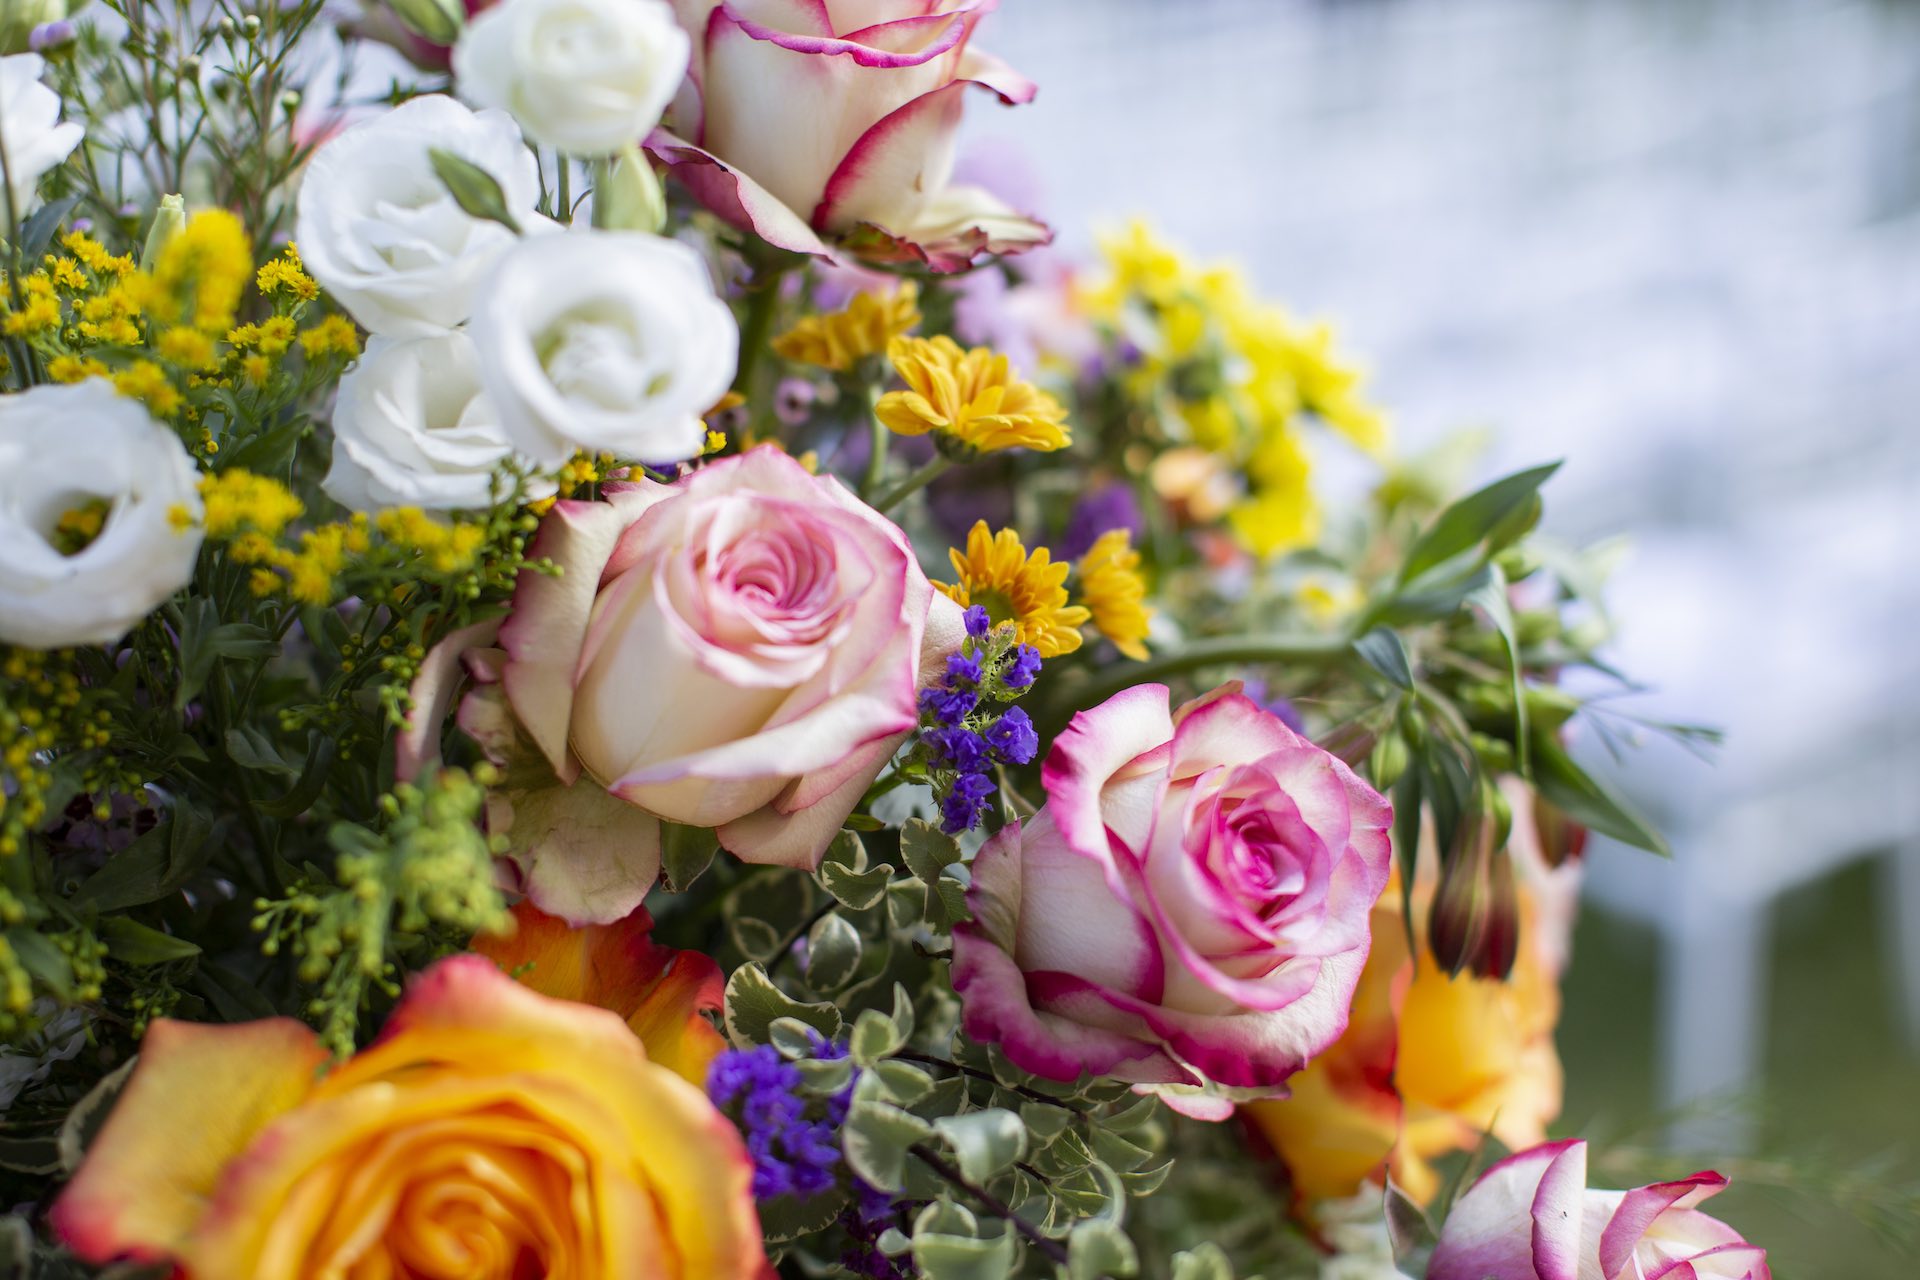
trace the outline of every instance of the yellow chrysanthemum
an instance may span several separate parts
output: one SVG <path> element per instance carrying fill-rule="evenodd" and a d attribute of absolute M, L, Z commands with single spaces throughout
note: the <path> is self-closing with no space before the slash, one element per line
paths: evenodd
<path fill-rule="evenodd" d="M 1090 609 L 1093 625 L 1127 657 L 1144 662 L 1148 655 L 1142 642 L 1148 633 L 1151 612 L 1144 604 L 1146 585 L 1139 571 L 1140 554 L 1132 548 L 1128 529 L 1114 529 L 1100 536 L 1077 564 L 1081 598 Z"/>
<path fill-rule="evenodd" d="M 1079 628 L 1093 616 L 1087 608 L 1067 605 L 1068 595 L 1063 584 L 1070 567 L 1064 563 L 1052 563 L 1048 548 L 1036 547 L 1030 556 L 1017 533 L 1009 528 L 993 535 L 985 521 L 979 521 L 971 528 L 964 553 L 956 548 L 948 553 L 960 581 L 952 585 L 936 583 L 937 589 L 961 606 L 981 605 L 995 624 L 1013 621 L 1018 641 L 1032 646 L 1046 659 L 1077 650 L 1083 642 Z"/>
<path fill-rule="evenodd" d="M 1057 451 L 1070 443 L 1065 408 L 1055 398 L 1012 373 L 1007 359 L 986 348 L 964 349 L 942 334 L 932 339 L 896 338 L 889 347 L 889 359 L 911 390 L 887 393 L 876 405 L 877 416 L 894 433 L 911 436 L 937 431 L 982 452 L 1021 447 L 1042 451 Z"/>
<path fill-rule="evenodd" d="M 828 315 L 806 316 L 772 342 L 774 351 L 789 361 L 815 365 L 837 373 L 847 371 L 863 358 L 887 352 L 890 342 L 917 326 L 923 320 L 917 306 L 918 290 L 916 282 L 904 281 L 897 289 L 883 294 L 863 293 L 855 295 L 844 310 Z"/>

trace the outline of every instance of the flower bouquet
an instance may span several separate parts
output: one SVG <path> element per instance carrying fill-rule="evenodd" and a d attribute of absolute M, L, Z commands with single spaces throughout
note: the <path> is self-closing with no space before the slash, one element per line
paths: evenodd
<path fill-rule="evenodd" d="M 0 158 L 6 192 L 0 417 L 0 1172 L 8 1192 L 0 1255 L 8 1276 L 397 1277 L 1391 1276 L 1766 1279 L 1765 1254 L 1696 1206 L 1723 1183 L 1708 1172 L 1623 1192 L 1588 1189 L 1586 1145 L 1545 1141 L 1561 1095 L 1552 1035 L 1583 832 L 1659 849 L 1660 838 L 1579 766 L 1567 743 L 1611 729 L 1560 677 L 1602 663 L 1604 559 L 1538 533 L 1546 465 L 1460 495 L 1458 458 L 1398 458 L 1362 375 L 1331 336 L 1135 225 L 1086 263 L 1054 255 L 1038 212 L 951 177 L 964 102 L 1025 103 L 1035 87 L 975 44 L 980 0 L 504 0 L 470 15 L 452 0 L 399 0 L 379 10 L 106 0 L 10 19 L 0 71 Z M 1315 487 L 1315 461 L 1343 451 L 1371 480 L 1340 497 Z"/>

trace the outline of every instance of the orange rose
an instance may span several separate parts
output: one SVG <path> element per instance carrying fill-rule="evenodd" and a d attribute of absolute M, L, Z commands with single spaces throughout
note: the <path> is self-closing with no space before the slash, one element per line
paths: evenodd
<path fill-rule="evenodd" d="M 1413 911 L 1421 952 L 1417 973 L 1407 946 L 1398 873 L 1372 913 L 1373 948 L 1356 994 L 1348 1029 L 1339 1041 L 1290 1081 L 1291 1097 L 1246 1107 L 1247 1113 L 1286 1165 L 1297 1197 L 1307 1203 L 1349 1196 L 1386 1167 L 1406 1193 L 1425 1204 L 1440 1185 L 1430 1161 L 1451 1151 L 1475 1146 L 1487 1130 L 1515 1151 L 1540 1144 L 1561 1106 L 1562 1070 L 1552 1039 L 1559 1012 L 1559 980 L 1567 947 L 1578 866 L 1548 870 L 1533 839 L 1529 793 L 1516 784 L 1504 787 L 1516 815 L 1509 845 L 1519 884 L 1523 944 L 1508 981 L 1446 975 L 1427 948 L 1424 925 L 1437 874 L 1435 857 L 1421 857 Z"/>
<path fill-rule="evenodd" d="M 726 1047 L 722 1036 L 702 1014 L 722 1009 L 725 982 L 717 963 L 703 953 L 670 949 L 651 940 L 651 918 L 643 906 L 613 924 L 575 927 L 523 900 L 511 911 L 516 929 L 511 935 L 485 935 L 475 938 L 471 948 L 541 995 L 594 1005 L 618 1013 L 645 1045 L 647 1057 L 704 1090 L 710 1062 Z"/>
<path fill-rule="evenodd" d="M 187 1275 L 211 1280 L 293 1280 L 297 1277 L 748 1277 L 765 1267 L 746 1154 L 735 1130 L 697 1088 L 649 1056 L 629 1027 L 602 1010 L 547 998 L 509 979 L 482 956 L 445 959 L 416 979 L 375 1044 L 332 1069 L 311 1030 L 287 1018 L 216 1027 L 160 1019 L 147 1033 L 138 1067 L 77 1176 L 53 1208 L 53 1228 L 83 1259 L 175 1260 Z"/>

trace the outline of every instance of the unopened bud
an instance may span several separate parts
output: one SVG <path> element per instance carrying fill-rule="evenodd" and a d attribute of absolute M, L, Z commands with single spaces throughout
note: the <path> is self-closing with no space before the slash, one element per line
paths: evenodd
<path fill-rule="evenodd" d="M 140 266 L 145 271 L 152 270 L 169 243 L 184 231 L 187 221 L 183 195 L 173 194 L 163 196 L 156 211 L 143 247 Z"/>
<path fill-rule="evenodd" d="M 1392 788 L 1405 771 L 1409 762 L 1410 754 L 1405 738 L 1398 731 L 1389 731 L 1379 738 L 1370 754 L 1368 770 L 1372 784 L 1376 789 L 1384 792 Z"/>
<path fill-rule="evenodd" d="M 1517 892 L 1505 841 L 1511 819 L 1504 800 L 1490 784 L 1482 787 L 1482 807 L 1464 820 L 1443 863 L 1440 881 L 1429 914 L 1429 943 L 1437 963 L 1452 976 L 1469 969 L 1479 977 L 1503 979 L 1510 973 L 1516 957 L 1520 925 Z"/>
<path fill-rule="evenodd" d="M 613 160 L 594 195 L 593 222 L 597 228 L 657 233 L 665 226 L 667 212 L 663 187 L 647 156 L 636 146 L 630 146 Z"/>
<path fill-rule="evenodd" d="M 436 45 L 449 46 L 455 44 L 464 28 L 466 20 L 465 6 L 457 0 L 390 0 L 390 7 L 398 20 L 411 32 Z"/>

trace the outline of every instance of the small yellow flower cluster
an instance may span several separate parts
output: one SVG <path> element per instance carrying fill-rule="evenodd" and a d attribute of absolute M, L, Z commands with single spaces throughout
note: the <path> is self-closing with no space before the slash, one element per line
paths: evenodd
<path fill-rule="evenodd" d="M 773 351 L 789 361 L 817 366 L 836 373 L 849 371 L 863 359 L 886 352 L 894 339 L 914 329 L 921 321 L 917 285 L 909 279 L 888 293 L 857 293 L 841 312 L 806 316 L 772 342 Z"/>
<path fill-rule="evenodd" d="M 218 539 L 230 539 L 244 533 L 255 533 L 270 539 L 275 538 L 304 512 L 304 505 L 281 482 L 240 469 L 229 470 L 202 478 L 200 490 L 205 512 L 204 526 L 207 537 Z"/>
<path fill-rule="evenodd" d="M 94 751 L 107 745 L 110 738 L 105 710 L 91 711 L 83 703 L 83 690 L 73 666 L 60 653 L 12 648 L 0 649 L 0 825 L 0 857 L 13 855 L 23 847 L 27 835 L 47 819 L 46 799 L 55 784 L 46 752 L 59 745 Z M 90 784 L 99 780 L 91 775 L 82 781 Z"/>
<path fill-rule="evenodd" d="M 299 344 L 309 359 L 317 359 L 332 354 L 349 360 L 359 354 L 360 346 L 357 332 L 351 321 L 340 315 L 329 315 L 313 326 L 299 333 Z"/>
<path fill-rule="evenodd" d="M 986 348 L 963 349 L 948 336 L 938 335 L 930 340 L 897 336 L 888 347 L 889 359 L 910 389 L 887 393 L 876 405 L 875 414 L 894 433 L 911 436 L 934 432 L 980 453 L 1020 447 L 1052 452 L 1070 444 L 1065 408 L 1054 397 L 1013 374 L 1006 358 Z"/>
<path fill-rule="evenodd" d="M 256 287 L 263 296 L 273 297 L 283 292 L 289 297 L 302 303 L 316 300 L 319 291 L 317 283 L 305 273 L 297 245 L 290 241 L 280 256 L 262 265 L 255 276 Z"/>
<path fill-rule="evenodd" d="M 485 527 L 478 524 L 441 522 L 417 508 L 405 507 L 381 511 L 374 522 L 381 534 L 391 542 L 420 555 L 435 572 L 442 574 L 458 573 L 472 567 L 486 539 Z"/>
<path fill-rule="evenodd" d="M 213 334 L 222 334 L 232 327 L 246 283 L 254 273 L 250 242 L 238 217 L 225 209 L 209 209 L 191 216 L 183 229 L 166 241 L 143 288 L 147 313 L 171 323 L 183 323 Z"/>
<path fill-rule="evenodd" d="M 1299 427 L 1301 414 L 1311 414 L 1376 458 L 1389 448 L 1386 416 L 1365 397 L 1361 370 L 1335 352 L 1333 331 L 1325 324 L 1301 325 L 1279 308 L 1254 296 L 1236 270 L 1223 266 L 1196 267 L 1139 222 L 1102 242 L 1107 275 L 1079 293 L 1081 307 L 1142 351 L 1125 381 L 1131 396 L 1154 410 L 1166 436 L 1219 457 L 1218 474 L 1207 476 L 1188 461 L 1166 480 L 1209 500 L 1184 506 L 1196 517 L 1225 508 L 1229 525 L 1241 543 L 1262 558 L 1309 544 L 1319 535 L 1320 513 L 1311 489 L 1311 465 Z M 1210 499 L 1222 478 L 1245 489 L 1225 504 Z"/>

